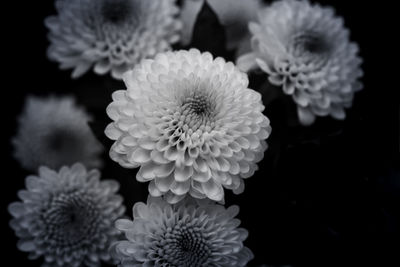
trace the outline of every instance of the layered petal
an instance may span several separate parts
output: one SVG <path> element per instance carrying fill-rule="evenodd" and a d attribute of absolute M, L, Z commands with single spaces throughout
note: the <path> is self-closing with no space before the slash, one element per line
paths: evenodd
<path fill-rule="evenodd" d="M 238 228 L 241 221 L 235 218 L 239 211 L 238 206 L 232 206 L 227 209 L 220 205 L 214 204 L 210 201 L 196 201 L 191 198 L 185 198 L 177 204 L 172 205 L 159 198 L 149 197 L 147 203 L 137 202 L 133 209 L 133 222 L 125 219 L 117 220 L 116 227 L 124 233 L 127 239 L 115 242 L 111 249 L 113 257 L 119 262 L 119 266 L 188 266 L 216 266 L 220 267 L 227 266 L 245 266 L 253 257 L 252 253 L 243 243 L 248 234 L 244 228 Z"/>
<path fill-rule="evenodd" d="M 154 0 L 150 1 L 134 0 L 56 0 L 57 15 L 49 17 L 44 21 L 49 31 L 50 45 L 48 49 L 48 58 L 59 63 L 61 69 L 73 69 L 72 78 L 78 78 L 92 68 L 97 74 L 102 75 L 108 72 L 116 79 L 121 79 L 123 73 L 144 59 L 153 57 L 156 53 L 171 50 L 171 45 L 179 41 L 182 24 L 177 17 L 179 11 L 174 0 Z"/>
<path fill-rule="evenodd" d="M 103 147 L 96 138 L 89 127 L 88 123 L 92 120 L 90 115 L 81 107 L 75 104 L 75 99 L 71 97 L 35 97 L 31 96 L 27 98 L 22 114 L 18 117 L 18 130 L 16 136 L 11 140 L 14 148 L 14 156 L 24 168 L 36 172 L 39 166 L 43 165 L 52 168 L 57 169 L 64 165 L 71 165 L 79 161 L 89 168 L 97 167 L 101 167 L 102 163 L 100 155 L 103 150 Z"/>
<path fill-rule="evenodd" d="M 141 182 L 151 181 L 149 191 L 154 196 L 167 195 L 170 202 L 176 202 L 188 194 L 198 198 L 208 198 L 218 201 L 223 200 L 224 193 L 223 188 L 228 188 L 240 193 L 243 186 L 239 179 L 250 177 L 256 169 L 256 163 L 261 160 L 267 146 L 265 141 L 271 132 L 269 121 L 263 114 L 264 107 L 261 101 L 261 95 L 248 87 L 248 78 L 231 63 L 219 58 L 213 59 L 211 54 L 194 50 L 173 52 L 158 54 L 154 60 L 145 60 L 135 68 L 125 73 L 124 78 L 127 89 L 113 93 L 113 101 L 106 110 L 113 122 L 106 128 L 105 134 L 115 142 L 110 151 L 111 158 L 125 167 L 140 167 L 136 178 Z"/>
<path fill-rule="evenodd" d="M 17 246 L 22 251 L 29 252 L 29 259 L 35 259 L 39 257 L 44 257 L 44 266 L 100 266 L 101 261 L 107 261 L 111 259 L 108 248 L 112 242 L 116 241 L 119 234 L 114 227 L 114 221 L 122 216 L 125 209 L 122 203 L 122 197 L 116 193 L 120 186 L 116 181 L 106 180 L 100 181 L 100 172 L 96 170 L 88 171 L 82 164 L 78 163 L 70 167 L 64 166 L 57 172 L 44 167 L 39 168 L 39 176 L 27 176 L 26 181 L 26 190 L 22 190 L 18 193 L 22 201 L 10 203 L 8 209 L 13 218 L 9 223 L 19 240 Z M 123 220 L 117 224 L 119 229 L 130 229 L 132 224 Z"/>
<path fill-rule="evenodd" d="M 317 4 L 312 4 L 308 1 L 285 0 L 275 2 L 259 11 L 258 22 L 249 24 L 252 35 L 252 52 L 238 58 L 238 67 L 245 71 L 250 71 L 256 66 L 268 74 L 269 80 L 274 85 L 281 86 L 284 93 L 291 96 L 298 107 L 298 117 L 301 124 L 310 126 L 315 120 L 316 116 L 329 116 L 342 121 L 345 117 L 344 109 L 351 107 L 354 93 L 362 88 L 358 79 L 363 75 L 360 66 L 362 61 L 358 55 L 358 45 L 349 40 L 349 31 L 344 27 L 342 18 L 335 16 L 333 8 L 323 7 Z"/>

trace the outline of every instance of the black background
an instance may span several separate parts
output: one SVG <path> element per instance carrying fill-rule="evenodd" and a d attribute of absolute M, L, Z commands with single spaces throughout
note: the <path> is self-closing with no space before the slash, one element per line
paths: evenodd
<path fill-rule="evenodd" d="M 250 265 L 267 264 L 291 264 L 297 266 L 368 266 L 372 257 L 378 257 L 380 262 L 374 266 L 396 266 L 394 260 L 395 244 L 399 242 L 400 202 L 399 153 L 399 124 L 398 77 L 390 73 L 397 58 L 397 50 L 391 50 L 392 36 L 397 34 L 389 3 L 325 0 L 318 3 L 334 6 L 338 14 L 344 17 L 346 26 L 352 30 L 351 39 L 360 45 L 364 73 L 364 90 L 356 94 L 353 106 L 347 113 L 347 119 L 342 122 L 320 117 L 312 127 L 300 127 L 296 121 L 295 107 L 288 97 L 281 95 L 278 90 L 265 83 L 266 77 L 257 73 L 250 76 L 252 88 L 262 92 L 266 106 L 265 114 L 271 119 L 272 134 L 268 140 L 269 147 L 257 173 L 246 181 L 246 188 L 243 194 L 236 196 L 226 191 L 226 205 L 237 204 L 242 208 L 239 216 L 243 226 L 250 231 L 246 244 L 256 255 Z M 10 217 L 6 209 L 8 203 L 17 200 L 16 192 L 24 187 L 24 178 L 28 175 L 11 156 L 10 138 L 16 133 L 16 117 L 21 111 L 25 96 L 29 94 L 40 95 L 75 95 L 80 103 L 97 118 L 93 128 L 107 147 L 103 156 L 106 163 L 103 172 L 103 178 L 116 178 L 121 184 L 121 191 L 130 216 L 133 203 L 146 200 L 147 185 L 135 181 L 134 172 L 124 169 L 109 159 L 107 154 L 110 144 L 102 133 L 108 121 L 104 108 L 111 102 L 111 91 L 124 88 L 124 83 L 112 80 L 109 76 L 97 76 L 91 72 L 76 80 L 70 80 L 71 71 L 59 71 L 57 64 L 46 59 L 47 39 L 43 19 L 55 13 L 52 1 L 19 1 L 4 7 L 2 20 L 3 38 L 3 71 L 5 80 L 2 87 L 3 99 L 3 147 L 4 164 L 2 184 L 2 242 L 5 247 L 3 261 L 10 263 L 3 266 L 39 266 L 41 261 L 28 261 L 25 253 L 17 251 L 16 245 L 17 239 L 7 225 Z M 204 9 L 200 16 L 192 46 L 232 60 L 232 54 L 223 49 L 223 30 L 209 10 Z"/>

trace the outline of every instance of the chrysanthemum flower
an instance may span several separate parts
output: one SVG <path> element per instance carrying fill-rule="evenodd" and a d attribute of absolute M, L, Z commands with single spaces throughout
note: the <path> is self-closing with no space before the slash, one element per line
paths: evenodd
<path fill-rule="evenodd" d="M 17 246 L 22 251 L 29 252 L 29 259 L 35 259 L 44 256 L 44 266 L 52 267 L 57 266 L 100 266 L 100 260 L 107 261 L 111 259 L 108 250 L 110 243 L 118 239 L 119 233 L 114 227 L 114 222 L 125 212 L 122 203 L 122 197 L 116 194 L 120 184 L 113 180 L 99 181 L 100 173 L 96 170 L 87 171 L 82 164 L 75 164 L 71 167 L 62 167 L 58 173 L 45 167 L 40 167 L 38 176 L 27 176 L 26 181 L 26 190 L 21 190 L 18 194 L 22 201 L 11 203 L 8 208 L 13 218 L 9 223 L 19 239 Z"/>
<path fill-rule="evenodd" d="M 73 97 L 63 97 L 59 98 L 53 97 L 42 98 L 36 97 L 28 97 L 25 104 L 24 110 L 19 119 L 19 126 L 17 134 L 12 141 L 14 148 L 14 155 L 23 167 L 29 170 L 36 171 L 38 167 L 42 165 L 57 169 L 64 165 L 70 165 L 76 162 L 80 162 L 89 167 L 97 167 L 101 166 L 100 154 L 103 150 L 102 145 L 96 139 L 88 125 L 91 118 L 83 109 L 75 105 Z"/>
<path fill-rule="evenodd" d="M 183 5 L 181 13 L 181 19 L 183 22 L 182 35 L 181 42 L 186 45 L 189 44 L 192 39 L 193 32 L 197 17 L 204 3 L 207 3 L 216 14 L 220 22 L 225 29 L 226 33 L 227 43 L 226 45 L 228 50 L 239 48 L 244 50 L 247 45 L 247 41 L 249 38 L 248 23 L 251 21 L 256 21 L 257 12 L 263 5 L 261 0 L 245 0 L 247 1 L 239 0 L 183 0 Z"/>
<path fill-rule="evenodd" d="M 251 177 L 257 168 L 257 162 L 261 160 L 267 145 L 265 141 L 271 130 L 268 119 L 262 113 L 264 107 L 259 93 L 249 88 L 247 75 L 241 72 L 231 63 L 227 63 L 221 58 L 213 59 L 211 54 L 193 49 L 189 51 L 169 52 L 157 55 L 154 60 L 145 60 L 133 70 L 125 73 L 124 80 L 128 89 L 114 92 L 113 101 L 106 110 L 109 116 L 113 121 L 106 129 L 106 135 L 111 139 L 116 141 L 111 148 L 110 157 L 125 167 L 130 168 L 141 167 L 136 176 L 138 181 L 150 181 L 149 190 L 152 196 L 165 195 L 168 202 L 173 203 L 182 199 L 187 193 L 196 198 L 209 198 L 216 201 L 222 201 L 224 194 L 223 187 L 231 189 L 236 193 L 242 192 L 244 188 L 243 178 Z"/>
<path fill-rule="evenodd" d="M 252 44 L 253 52 L 238 59 L 238 66 L 245 71 L 257 66 L 269 74 L 269 81 L 275 85 L 282 86 L 285 94 L 291 95 L 297 106 L 299 120 L 304 125 L 309 125 L 313 123 L 316 116 L 325 116 L 329 115 L 336 119 L 345 119 L 345 108 L 351 107 L 354 93 L 363 87 L 358 80 L 362 75 L 360 65 L 362 61 L 357 55 L 359 51 L 358 45 L 349 41 L 349 31 L 343 26 L 343 19 L 335 16 L 333 8 L 324 8 L 318 5 L 312 5 L 307 1 L 283 0 L 274 3 L 259 12 L 259 23 L 250 23 L 250 30 L 253 35 Z"/>
<path fill-rule="evenodd" d="M 205 201 L 200 204 L 188 199 L 172 206 L 159 198 L 149 198 L 147 204 L 140 202 L 135 204 L 133 210 L 133 221 L 126 219 L 116 220 L 116 227 L 125 233 L 126 239 L 112 244 L 112 256 L 120 262 L 120 266 L 178 266 L 182 267 L 219 266 L 235 266 L 239 267 L 244 266 L 253 258 L 252 252 L 242 244 L 247 237 L 249 232 L 242 228 L 238 228 L 240 220 L 234 217 L 239 213 L 239 207 L 233 206 L 226 209 L 222 205 L 214 204 Z"/>
<path fill-rule="evenodd" d="M 104 74 L 110 71 L 114 78 L 120 79 L 123 72 L 139 63 L 141 59 L 153 57 L 156 53 L 169 50 L 171 45 L 179 40 L 180 36 L 181 23 L 176 17 L 179 11 L 174 0 L 77 0 L 56 0 L 56 8 L 59 16 L 52 16 L 46 19 L 45 23 L 49 30 L 49 39 L 51 44 L 48 50 L 49 58 L 60 63 L 62 69 L 73 68 L 72 78 L 76 78 L 82 75 L 94 65 L 94 71 L 98 74 Z"/>

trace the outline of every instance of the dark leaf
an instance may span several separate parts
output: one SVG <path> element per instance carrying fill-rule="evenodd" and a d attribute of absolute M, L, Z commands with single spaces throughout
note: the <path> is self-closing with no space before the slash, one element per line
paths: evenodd
<path fill-rule="evenodd" d="M 225 46 L 226 42 L 225 31 L 223 27 L 219 21 L 217 16 L 215 12 L 210 8 L 206 1 L 198 15 L 194 28 L 191 47 L 194 47 L 198 49 L 203 52 L 207 51 L 216 56 L 225 56 Z"/>

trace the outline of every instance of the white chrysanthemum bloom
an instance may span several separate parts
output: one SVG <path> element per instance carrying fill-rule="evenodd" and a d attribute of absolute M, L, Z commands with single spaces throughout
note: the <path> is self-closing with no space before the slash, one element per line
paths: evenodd
<path fill-rule="evenodd" d="M 275 85 L 282 86 L 285 94 L 291 95 L 298 107 L 298 114 L 300 122 L 304 125 L 311 125 L 317 116 L 325 116 L 329 115 L 336 119 L 345 119 L 345 108 L 351 107 L 354 93 L 363 87 L 358 80 L 362 75 L 360 65 L 362 61 L 357 55 L 359 51 L 358 45 L 349 41 L 349 31 L 344 27 L 342 18 L 336 17 L 332 8 L 325 8 L 318 5 L 312 5 L 307 1 L 283 0 L 274 3 L 259 12 L 259 23 L 250 23 L 250 30 L 253 35 L 252 44 L 253 52 L 245 55 L 238 59 L 238 65 L 242 70 L 247 71 L 256 66 L 269 74 L 269 81 Z"/>
<path fill-rule="evenodd" d="M 183 0 L 183 4 L 181 14 L 181 19 L 183 23 L 181 42 L 185 45 L 189 44 L 192 39 L 195 23 L 203 5 L 206 2 L 216 14 L 220 22 L 226 31 L 227 44 L 226 45 L 228 50 L 239 48 L 244 50 L 247 45 L 247 40 L 249 39 L 248 22 L 257 20 L 257 12 L 263 5 L 262 0 L 245 0 L 247 1 L 239 0 Z"/>
<path fill-rule="evenodd" d="M 113 258 L 120 262 L 119 266 L 172 266 L 189 267 L 212 266 L 240 267 L 246 265 L 253 257 L 252 252 L 242 242 L 248 237 L 247 229 L 239 228 L 240 220 L 234 217 L 239 213 L 239 206 L 232 206 L 227 209 L 220 205 L 205 201 L 200 203 L 187 199 L 177 204 L 172 205 L 159 198 L 149 197 L 147 204 L 140 202 L 135 204 L 133 208 L 133 221 L 126 219 L 116 220 L 116 228 L 125 233 L 126 239 L 113 244 L 111 248 Z"/>
<path fill-rule="evenodd" d="M 249 88 L 247 75 L 239 71 L 231 62 L 227 63 L 221 58 L 214 59 L 210 53 L 201 53 L 195 49 L 188 51 L 169 52 L 157 55 L 154 60 L 145 60 L 133 70 L 125 73 L 124 80 L 128 89 L 114 92 L 113 101 L 107 108 L 107 113 L 114 122 L 110 123 L 104 132 L 109 138 L 116 141 L 111 148 L 110 157 L 124 167 L 133 168 L 141 166 L 136 177 L 141 182 L 150 181 L 149 190 L 152 196 L 165 195 L 168 202 L 173 203 L 182 200 L 187 193 L 196 198 L 209 198 L 216 201 L 222 201 L 224 194 L 223 187 L 231 189 L 236 193 L 241 193 L 245 187 L 242 178 L 249 178 L 257 169 L 257 162 L 261 160 L 267 147 L 265 140 L 269 135 L 271 130 L 268 118 L 263 115 L 264 107 L 259 93 Z"/>
<path fill-rule="evenodd" d="M 87 168 L 100 167 L 102 164 L 100 157 L 103 147 L 96 138 L 92 132 L 88 124 L 91 118 L 84 110 L 76 105 L 73 97 L 48 97 L 44 98 L 36 97 L 28 97 L 23 111 L 19 118 L 19 125 L 17 134 L 12 140 L 14 147 L 14 155 L 23 167 L 29 170 L 36 171 L 38 167 L 42 165 L 55 169 L 78 162 L 83 163 Z"/>
<path fill-rule="evenodd" d="M 48 50 L 49 58 L 60 63 L 62 69 L 73 68 L 72 78 L 76 78 L 82 75 L 94 65 L 94 71 L 98 74 L 104 74 L 110 71 L 112 76 L 117 79 L 121 78 L 123 72 L 131 68 L 143 58 L 150 58 L 159 52 L 171 49 L 171 44 L 178 42 L 180 37 L 181 22 L 176 18 L 179 12 L 174 0 L 67 0 L 56 0 L 57 16 L 52 16 L 46 19 L 45 23 L 49 30 L 49 39 L 51 44 Z"/>
<path fill-rule="evenodd" d="M 29 252 L 29 259 L 36 259 L 43 256 L 44 260 L 43 266 L 47 267 L 60 266 L 100 266 L 100 260 L 109 261 L 111 258 L 108 250 L 111 243 L 119 239 L 119 233 L 114 227 L 114 222 L 121 217 L 125 209 L 122 205 L 122 197 L 116 194 L 120 184 L 113 180 L 99 181 L 100 172 L 96 170 L 87 171 L 83 165 L 75 164 L 71 167 L 62 167 L 58 173 L 45 167 L 40 167 L 38 176 L 27 176 L 26 181 L 26 190 L 21 190 L 18 194 L 22 201 L 11 203 L 8 208 L 13 218 L 9 223 L 19 239 L 18 248 L 22 251 Z"/>

